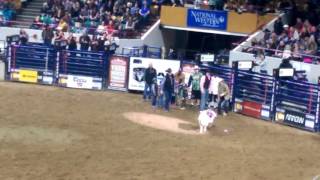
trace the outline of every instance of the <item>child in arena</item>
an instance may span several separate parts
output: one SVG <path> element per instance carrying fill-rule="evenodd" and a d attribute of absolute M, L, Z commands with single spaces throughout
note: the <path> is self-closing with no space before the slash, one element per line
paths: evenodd
<path fill-rule="evenodd" d="M 210 106 L 209 109 L 204 110 L 200 111 L 200 115 L 199 113 L 198 119 L 200 130 L 201 135 L 202 133 L 206 133 L 207 132 L 207 128 L 212 126 L 216 117 L 217 117 L 217 113 L 215 111 L 213 106 Z"/>

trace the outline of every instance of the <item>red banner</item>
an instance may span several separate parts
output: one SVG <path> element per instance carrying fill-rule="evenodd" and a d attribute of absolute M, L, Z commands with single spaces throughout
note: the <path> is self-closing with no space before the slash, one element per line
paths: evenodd
<path fill-rule="evenodd" d="M 109 67 L 108 88 L 111 89 L 125 91 L 127 90 L 128 78 L 128 72 L 129 60 L 127 57 L 117 56 L 112 56 L 109 61 Z"/>
<path fill-rule="evenodd" d="M 262 104 L 257 103 L 255 102 L 246 101 L 242 102 L 242 109 L 241 113 L 242 113 L 249 116 L 257 118 L 261 118 L 261 114 Z"/>

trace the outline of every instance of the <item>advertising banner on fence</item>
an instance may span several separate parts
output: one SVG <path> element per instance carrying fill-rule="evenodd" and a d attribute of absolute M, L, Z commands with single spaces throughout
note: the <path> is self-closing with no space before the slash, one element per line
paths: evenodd
<path fill-rule="evenodd" d="M 291 124 L 297 126 L 304 127 L 305 125 L 305 115 L 304 113 L 300 113 L 286 110 L 285 112 L 284 121 L 286 123 Z"/>
<path fill-rule="evenodd" d="M 74 88 L 75 88 L 92 89 L 93 87 L 93 78 L 91 77 L 82 76 L 78 76 L 68 75 L 66 85 L 67 83 L 67 87 Z"/>
<path fill-rule="evenodd" d="M 36 83 L 38 82 L 38 73 L 37 71 L 29 70 L 19 70 L 19 81 L 23 82 Z"/>
<path fill-rule="evenodd" d="M 206 10 L 192 9 L 188 9 L 187 22 L 187 26 L 190 27 L 202 28 L 211 29 L 221 30 L 225 31 L 227 28 L 227 19 L 228 15 L 227 11 L 212 11 Z"/>
<path fill-rule="evenodd" d="M 128 57 L 118 56 L 112 56 L 109 61 L 109 76 L 107 84 L 108 89 L 111 89 L 125 91 L 127 90 L 128 80 L 128 75 L 129 59 Z"/>
<path fill-rule="evenodd" d="M 130 59 L 129 74 L 129 78 L 128 89 L 130 90 L 143 91 L 144 89 L 144 73 L 145 71 L 148 67 L 151 62 L 153 66 L 156 69 L 158 74 L 161 73 L 165 74 L 167 73 L 165 71 L 169 68 L 171 68 L 173 73 L 175 73 L 179 70 L 180 66 L 180 61 L 176 60 L 172 60 L 156 59 L 149 58 L 131 57 Z"/>
<path fill-rule="evenodd" d="M 252 117 L 258 118 L 262 117 L 261 116 L 262 105 L 258 103 L 254 102 L 247 101 L 243 101 L 242 104 L 242 109 L 241 113 Z"/>

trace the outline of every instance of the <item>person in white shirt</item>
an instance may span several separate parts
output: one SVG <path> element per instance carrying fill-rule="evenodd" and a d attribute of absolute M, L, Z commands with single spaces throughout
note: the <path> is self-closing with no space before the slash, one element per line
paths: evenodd
<path fill-rule="evenodd" d="M 255 66 L 253 68 L 253 72 L 260 73 L 265 73 L 267 70 L 267 61 L 265 59 L 265 55 L 263 54 L 259 54 L 256 58 L 254 62 Z"/>
<path fill-rule="evenodd" d="M 217 106 L 218 96 L 218 91 L 219 83 L 222 79 L 219 77 L 215 75 L 214 74 L 211 78 L 211 80 L 209 90 L 209 94 L 210 98 L 209 98 L 211 102 L 210 102 L 213 106 Z"/>
<path fill-rule="evenodd" d="M 198 121 L 200 129 L 199 133 L 200 132 L 202 134 L 207 132 L 208 127 L 211 127 L 214 123 L 215 118 L 217 117 L 217 113 L 214 111 L 213 106 L 212 107 L 211 105 L 209 109 L 200 111 L 200 113 L 198 117 Z"/>

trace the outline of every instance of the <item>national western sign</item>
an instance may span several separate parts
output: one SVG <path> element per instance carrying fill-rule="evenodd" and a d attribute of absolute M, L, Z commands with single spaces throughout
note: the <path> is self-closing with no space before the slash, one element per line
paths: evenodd
<path fill-rule="evenodd" d="M 285 122 L 289 124 L 300 126 L 304 126 L 305 124 L 305 115 L 303 113 L 299 113 L 291 111 L 286 111 L 284 119 L 284 123 Z"/>
<path fill-rule="evenodd" d="M 211 29 L 221 30 L 225 31 L 227 28 L 227 18 L 228 16 L 227 11 L 212 11 L 206 10 L 192 9 L 188 9 L 187 22 L 187 26 L 190 27 L 202 28 Z"/>

